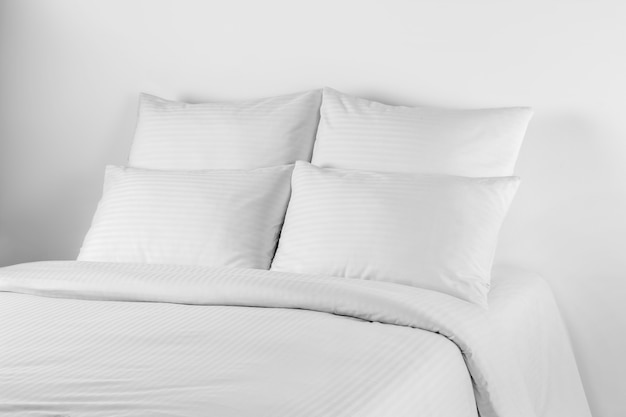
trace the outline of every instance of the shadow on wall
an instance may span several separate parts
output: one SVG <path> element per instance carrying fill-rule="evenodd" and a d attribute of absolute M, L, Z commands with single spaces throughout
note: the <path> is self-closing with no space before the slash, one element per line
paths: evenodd
<path fill-rule="evenodd" d="M 60 150 L 51 156 L 45 149 L 35 153 L 28 147 L 33 145 L 31 138 L 38 138 L 30 130 L 33 126 L 9 121 L 2 126 L 4 146 L 15 148 L 15 152 L 22 155 L 26 162 L 11 161 L 5 169 L 13 174 L 10 181 L 2 181 L 0 204 L 0 267 L 23 262 L 46 260 L 71 260 L 76 258 L 101 195 L 105 165 L 110 164 L 124 165 L 127 158 L 135 125 L 138 91 L 122 98 L 118 96 L 102 103 L 107 114 L 114 115 L 111 119 L 100 120 L 97 115 L 80 123 L 64 118 L 68 127 L 76 130 L 72 135 L 79 138 L 73 142 L 64 132 L 50 132 L 48 143 L 49 149 Z"/>
<path fill-rule="evenodd" d="M 3 210 L 6 220 L 2 222 L 2 241 L 0 241 L 0 265 L 7 265 L 16 263 L 45 260 L 75 259 L 83 237 L 86 232 L 96 205 L 86 201 L 98 201 L 101 186 L 94 189 L 94 181 L 81 175 L 66 175 L 59 178 L 62 183 L 46 189 L 42 193 L 22 197 L 19 204 Z"/>

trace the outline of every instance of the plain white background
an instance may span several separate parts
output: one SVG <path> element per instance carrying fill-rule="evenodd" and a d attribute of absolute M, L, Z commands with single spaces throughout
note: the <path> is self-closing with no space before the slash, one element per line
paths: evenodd
<path fill-rule="evenodd" d="M 74 259 L 100 194 L 105 163 L 124 164 L 133 132 L 138 91 L 146 91 L 173 99 L 206 100 L 255 98 L 326 86 L 394 104 L 427 104 L 474 107 L 532 105 L 536 110 L 516 170 L 524 179 L 504 229 L 498 258 L 541 272 L 551 283 L 568 325 L 591 406 L 596 417 L 626 416 L 626 302 L 626 3 L 618 1 L 529 0 L 522 2 L 443 0 L 332 1 L 242 0 L 228 1 L 0 0 L 0 265 L 43 259 Z"/>

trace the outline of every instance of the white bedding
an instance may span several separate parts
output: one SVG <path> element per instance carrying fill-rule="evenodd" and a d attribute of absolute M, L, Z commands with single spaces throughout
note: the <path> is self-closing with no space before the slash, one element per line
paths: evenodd
<path fill-rule="evenodd" d="M 43 262 L 0 268 L 0 415 L 31 416 L 392 416 L 477 416 L 476 405 L 482 416 L 589 416 L 572 353 L 550 290 L 540 278 L 511 271 L 495 272 L 489 312 L 452 296 L 391 283 L 309 276 L 268 271 L 201 267 L 73 262 Z"/>

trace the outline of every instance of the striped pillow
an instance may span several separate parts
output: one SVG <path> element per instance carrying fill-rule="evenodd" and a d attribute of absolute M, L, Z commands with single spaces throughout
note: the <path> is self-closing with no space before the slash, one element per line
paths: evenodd
<path fill-rule="evenodd" d="M 298 160 L 310 160 L 318 122 L 321 97 L 321 89 L 302 93 L 242 102 L 190 104 L 167 100 L 146 94 L 141 94 L 137 126 L 129 158 L 129 166 L 155 169 L 176 170 L 223 169 L 248 169 L 290 164 Z"/>
<path fill-rule="evenodd" d="M 323 169 L 304 162 L 298 162 L 292 176 L 292 194 L 272 270 L 387 281 L 443 292 L 485 307 L 490 283 L 490 274 L 499 230 L 519 182 L 518 177 L 486 178 L 471 178 L 447 176 Z"/>
<path fill-rule="evenodd" d="M 519 151 L 532 110 L 526 107 L 473 110 L 448 110 L 423 107 L 413 107 L 392 106 L 347 95 L 329 88 L 324 88 L 320 123 L 313 153 L 312 163 L 318 166 L 379 171 L 433 173 L 477 177 L 502 176 L 512 175 Z"/>
<path fill-rule="evenodd" d="M 200 265 L 268 269 L 275 250 L 290 193 L 290 177 L 293 165 L 250 170 L 176 171 L 159 171 L 107 166 L 103 194 L 79 255 L 78 261 L 90 261 Z"/>

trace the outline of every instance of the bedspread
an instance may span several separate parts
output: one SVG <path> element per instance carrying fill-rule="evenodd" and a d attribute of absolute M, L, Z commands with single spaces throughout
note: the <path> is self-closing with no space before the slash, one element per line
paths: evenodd
<path fill-rule="evenodd" d="M 489 311 L 441 293 L 390 283 L 253 270 L 178 266 L 72 262 L 25 263 L 0 270 L 0 414 L 28 416 L 455 416 L 487 416 L 589 416 L 569 344 L 550 293 L 542 280 L 534 276 L 494 282 Z"/>

